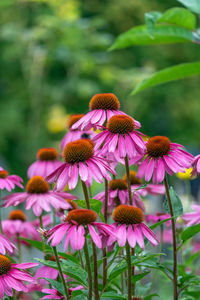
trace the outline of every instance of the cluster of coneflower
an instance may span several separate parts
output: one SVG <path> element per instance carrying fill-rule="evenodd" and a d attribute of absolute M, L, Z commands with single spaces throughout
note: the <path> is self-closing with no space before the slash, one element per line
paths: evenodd
<path fill-rule="evenodd" d="M 70 285 L 70 278 L 64 275 L 56 247 L 61 243 L 65 252 L 78 252 L 80 256 L 84 255 L 88 277 L 88 300 L 94 299 L 99 300 L 102 292 L 106 288 L 107 274 L 107 253 L 115 248 L 117 243 L 122 249 L 122 254 L 126 256 L 127 268 L 125 282 L 127 282 L 127 300 L 138 299 L 132 279 L 135 275 L 135 270 L 131 258 L 135 256 L 134 249 L 138 245 L 143 251 L 148 240 L 154 247 L 160 242 L 144 221 L 145 206 L 141 197 L 150 194 L 166 194 L 170 211 L 170 215 L 165 214 L 165 218 L 171 218 L 174 254 L 173 282 L 174 286 L 174 299 L 177 299 L 177 268 L 175 228 L 176 224 L 167 181 L 167 174 L 172 175 L 179 172 L 183 172 L 194 163 L 193 173 L 200 173 L 200 156 L 194 157 L 189 153 L 185 151 L 182 145 L 171 142 L 166 136 L 157 136 L 149 138 L 139 131 L 140 123 L 120 110 L 120 104 L 115 94 L 96 94 L 90 101 L 90 111 L 85 115 L 72 115 L 67 124 L 68 130 L 60 144 L 62 155 L 54 148 L 41 148 L 37 154 L 37 160 L 28 169 L 29 180 L 26 186 L 26 191 L 7 195 L 3 200 L 3 207 L 17 206 L 24 203 L 26 210 L 32 209 L 37 219 L 29 223 L 24 213 L 18 209 L 10 213 L 8 220 L 0 220 L 1 229 L 0 242 L 0 297 L 13 296 L 13 291 L 29 293 L 36 290 L 49 294 L 40 299 L 70 299 L 72 291 L 87 288 L 83 286 Z M 23 269 L 37 267 L 38 263 L 22 263 L 14 264 L 11 259 L 6 256 L 6 252 L 13 254 L 16 250 L 14 243 L 18 244 L 20 261 L 21 259 L 20 237 L 36 240 L 40 240 L 40 236 L 37 230 L 39 226 L 42 234 L 42 241 L 44 252 L 46 243 L 51 245 L 58 270 L 45 266 L 38 268 L 34 277 Z M 16 185 L 22 188 L 21 179 L 15 175 L 9 175 L 7 171 L 0 169 L 0 189 L 6 189 L 10 192 Z M 75 196 L 65 189 L 74 190 L 80 180 L 86 202 L 82 207 L 78 207 Z M 60 278 L 63 284 L 64 292 L 63 296 L 56 288 L 45 288 L 48 282 L 40 277 L 56 279 Z M 103 191 L 96 195 L 91 195 L 91 188 L 93 181 L 100 183 Z M 125 174 L 123 178 L 117 178 L 116 167 L 119 163 L 125 166 Z M 100 217 L 95 210 L 94 202 L 102 201 L 102 211 Z M 103 260 L 102 276 L 98 276 L 98 258 Z M 89 243 L 92 247 L 93 271 L 88 250 Z M 137 173 L 129 170 L 131 166 L 138 167 Z M 144 186 L 142 182 L 143 177 L 146 182 L 153 181 Z M 24 285 L 22 281 L 31 282 L 31 286 Z M 45 230 L 48 225 L 51 229 Z"/>

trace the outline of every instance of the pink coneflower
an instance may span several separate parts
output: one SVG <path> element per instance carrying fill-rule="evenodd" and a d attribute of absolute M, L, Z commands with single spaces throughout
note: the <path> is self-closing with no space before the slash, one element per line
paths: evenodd
<path fill-rule="evenodd" d="M 61 165 L 61 163 L 58 159 L 59 155 L 56 149 L 52 148 L 41 148 L 37 153 L 37 161 L 30 165 L 27 172 L 28 176 L 28 178 L 31 178 L 36 175 L 41 176 L 45 178 L 57 168 Z"/>
<path fill-rule="evenodd" d="M 41 300 L 44 299 L 55 299 L 66 300 L 66 299 L 60 292 L 55 289 L 42 289 L 43 294 L 44 293 L 45 293 L 49 294 L 41 298 Z M 71 293 L 74 291 L 84 289 L 84 287 L 82 286 L 78 286 L 74 288 L 70 287 L 68 290 L 69 294 L 70 299 L 71 297 Z"/>
<path fill-rule="evenodd" d="M 84 117 L 84 114 L 78 114 L 74 115 L 71 115 L 67 123 L 67 127 L 69 131 L 70 132 L 66 133 L 60 144 L 60 147 L 62 151 L 68 143 L 71 142 L 81 139 L 89 139 L 95 136 L 95 132 L 91 130 L 87 130 L 87 131 L 84 130 L 72 129 L 73 124 L 74 124 L 83 117 Z"/>
<path fill-rule="evenodd" d="M 144 217 L 142 210 L 139 208 L 127 205 L 120 205 L 114 210 L 113 214 L 113 218 L 115 222 L 112 226 L 113 226 L 113 231 L 117 237 L 117 241 L 120 247 L 124 247 L 127 241 L 131 248 L 133 248 L 136 246 L 136 242 L 143 250 L 145 246 L 144 241 L 144 236 L 148 239 L 153 246 L 157 245 L 158 241 L 156 237 L 152 231 L 143 223 Z M 110 236 L 108 241 L 108 245 L 112 245 L 115 240 L 115 236 Z"/>
<path fill-rule="evenodd" d="M 3 232 L 10 238 L 15 238 L 18 236 L 26 238 L 30 238 L 36 240 L 40 240 L 40 236 L 36 229 L 32 223 L 32 222 L 27 221 L 27 219 L 23 211 L 19 210 L 15 210 L 11 211 L 8 217 L 8 220 L 3 220 L 2 222 Z"/>
<path fill-rule="evenodd" d="M 26 293 L 29 289 L 24 285 L 22 281 L 33 282 L 35 281 L 30 274 L 26 271 L 24 270 L 27 269 L 32 268 L 38 266 L 38 263 L 31 263 L 13 264 L 9 258 L 3 255 L 0 255 L 0 298 L 4 299 L 2 298 L 4 297 L 4 293 L 8 296 L 13 296 L 13 289 L 17 291 L 22 291 Z"/>
<path fill-rule="evenodd" d="M 91 210 L 85 209 L 76 209 L 69 212 L 64 223 L 58 225 L 51 229 L 48 233 L 49 237 L 48 242 L 51 242 L 51 246 L 57 246 L 63 239 L 66 233 L 64 245 L 64 249 L 66 252 L 69 241 L 73 250 L 80 250 L 84 247 L 85 241 L 85 235 L 88 231 L 92 239 L 98 248 L 102 248 L 102 236 L 108 237 L 108 236 L 113 234 L 111 225 L 96 222 L 97 216 L 95 212 Z"/>
<path fill-rule="evenodd" d="M 139 136 L 143 134 L 136 130 L 136 129 L 140 128 L 140 124 L 138 121 L 134 120 L 129 116 L 125 115 L 118 115 L 110 118 L 108 122 L 105 130 L 98 134 L 93 138 L 95 145 L 94 149 L 97 150 L 97 148 L 102 156 L 109 154 L 107 153 L 112 153 L 117 161 L 126 157 L 133 162 L 134 157 L 138 162 L 138 157 L 142 158 L 145 152 L 145 144 L 141 136 Z"/>
<path fill-rule="evenodd" d="M 49 190 L 49 186 L 47 182 L 40 176 L 35 176 L 29 180 L 26 186 L 26 192 L 16 193 L 9 195 L 4 198 L 5 201 L 4 206 L 7 207 L 12 205 L 16 206 L 26 201 L 26 210 L 33 208 L 34 215 L 39 216 L 42 214 L 43 210 L 47 212 L 51 212 L 51 205 L 56 209 L 62 208 L 67 209 L 71 206 L 66 202 L 64 198 L 75 199 L 76 197 L 68 193 L 61 193 Z"/>
<path fill-rule="evenodd" d="M 120 106 L 119 100 L 117 98 L 114 94 L 110 93 L 105 93 L 101 94 L 98 94 L 94 95 L 90 101 L 89 105 L 90 109 L 90 112 L 89 112 L 71 127 L 74 129 L 87 130 L 93 128 L 95 129 L 102 125 L 109 120 L 112 116 L 120 114 L 124 114 L 123 112 L 119 110 Z"/>
<path fill-rule="evenodd" d="M 198 224 L 200 223 L 200 205 L 194 204 L 193 203 L 192 208 L 194 211 L 195 212 L 186 213 L 182 216 L 183 220 L 187 223 L 187 226 L 189 226 L 193 225 Z"/>
<path fill-rule="evenodd" d="M 9 251 L 9 254 L 13 254 L 14 250 L 16 250 L 16 248 L 14 244 L 6 237 L 1 234 L 0 235 L 0 254 L 1 254 L 5 255 L 7 250 L 8 253 Z"/>
<path fill-rule="evenodd" d="M 162 213 L 158 212 L 154 215 L 150 215 L 150 214 L 145 216 L 145 219 L 147 223 L 156 223 L 167 219 L 171 217 L 169 214 L 165 213 Z M 171 220 L 167 221 L 164 223 L 168 226 L 172 225 L 171 224 Z"/>
<path fill-rule="evenodd" d="M 91 178 L 98 182 L 98 183 L 102 183 L 104 177 L 108 180 L 112 179 L 111 178 L 107 171 L 111 172 L 112 174 L 116 174 L 110 167 L 105 159 L 94 155 L 94 151 L 93 142 L 86 140 L 82 139 L 70 143 L 66 145 L 63 151 L 63 157 L 65 162 L 51 174 L 46 178 L 57 182 L 56 187 L 58 191 L 62 191 L 67 183 L 70 189 L 74 189 L 77 185 L 79 175 L 83 182 L 91 181 Z"/>
<path fill-rule="evenodd" d="M 23 188 L 22 184 L 19 182 L 23 182 L 23 181 L 19 176 L 15 175 L 9 175 L 9 173 L 5 170 L 1 168 L 0 171 L 0 190 L 1 190 L 5 189 L 9 191 L 9 192 L 15 188 L 15 186 L 17 186 L 21 188 Z"/>
<path fill-rule="evenodd" d="M 175 143 L 171 143 L 167 137 L 163 136 L 156 136 L 149 139 L 146 143 L 146 155 L 144 159 L 139 167 L 137 175 L 139 179 L 140 178 L 144 177 L 147 182 L 153 177 L 153 183 L 159 183 L 163 181 L 166 171 L 169 175 L 173 175 L 173 173 L 183 172 L 184 174 L 186 168 L 190 168 L 193 158 L 193 156 L 189 153 L 183 150 L 183 146 Z"/>
<path fill-rule="evenodd" d="M 114 179 L 109 182 L 108 191 L 108 213 L 112 213 L 112 210 L 117 206 L 121 204 L 127 204 L 129 203 L 128 186 L 126 181 L 122 179 Z M 145 208 L 142 200 L 139 195 L 138 191 L 134 192 L 136 193 L 133 193 L 132 199 L 134 206 L 140 207 L 144 212 Z M 104 207 L 105 195 L 105 191 L 104 191 L 102 192 L 101 192 L 95 196 L 94 195 L 94 199 L 100 200 L 103 204 Z"/>
<path fill-rule="evenodd" d="M 193 167 L 191 175 L 193 176 L 197 176 L 200 172 L 200 154 L 196 156 L 195 156 L 193 161 L 192 164 L 194 164 L 194 167 Z"/>

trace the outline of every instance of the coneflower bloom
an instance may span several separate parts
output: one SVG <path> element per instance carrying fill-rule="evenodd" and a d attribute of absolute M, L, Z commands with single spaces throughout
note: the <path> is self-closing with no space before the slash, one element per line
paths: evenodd
<path fill-rule="evenodd" d="M 13 254 L 14 250 L 16 250 L 16 248 L 14 244 L 6 237 L 4 235 L 0 234 L 0 254 L 1 254 L 5 255 L 7 251 L 9 254 Z"/>
<path fill-rule="evenodd" d="M 64 198 L 75 199 L 76 197 L 68 193 L 52 191 L 49 190 L 49 186 L 42 176 L 33 176 L 28 182 L 26 186 L 26 192 L 15 193 L 4 197 L 5 203 L 4 201 L 4 206 L 7 207 L 12 205 L 16 206 L 26 201 L 26 209 L 28 210 L 32 208 L 35 215 L 40 216 L 43 211 L 50 212 L 52 205 L 56 209 L 62 208 L 66 209 L 70 207 L 70 204 L 66 202 Z"/>
<path fill-rule="evenodd" d="M 13 289 L 17 291 L 22 291 L 26 293 L 28 289 L 24 284 L 22 281 L 32 282 L 36 281 L 32 277 L 25 269 L 33 268 L 34 267 L 38 266 L 38 263 L 29 263 L 13 264 L 9 258 L 3 255 L 0 255 L 0 298 L 3 299 L 4 295 L 4 294 L 8 296 L 13 296 Z"/>
<path fill-rule="evenodd" d="M 85 241 L 85 235 L 88 231 L 92 239 L 98 248 L 102 248 L 102 235 L 106 239 L 109 235 L 113 235 L 112 226 L 107 224 L 96 222 L 97 216 L 95 212 L 91 210 L 85 209 L 76 209 L 69 212 L 66 218 L 64 223 L 58 225 L 48 231 L 48 242 L 51 242 L 51 246 L 57 246 L 63 239 L 66 234 L 64 245 L 64 250 L 67 251 L 68 245 L 70 242 L 72 250 L 80 250 L 84 247 Z"/>
<path fill-rule="evenodd" d="M 15 238 L 18 236 L 26 238 L 30 238 L 36 240 L 40 240 L 40 236 L 36 229 L 32 223 L 32 222 L 27 221 L 26 215 L 25 215 L 23 211 L 19 210 L 14 210 L 10 212 L 10 213 L 7 220 L 3 220 L 2 223 L 3 231 L 10 239 Z"/>
<path fill-rule="evenodd" d="M 108 213 L 112 213 L 112 210 L 117 206 L 121 204 L 127 204 L 129 203 L 128 186 L 126 181 L 122 179 L 114 179 L 109 182 L 108 189 Z M 145 210 L 144 204 L 137 190 L 133 195 L 132 197 L 133 205 L 139 207 L 143 210 Z M 105 197 L 105 191 L 103 191 L 94 196 L 94 199 L 100 200 L 103 204 L 103 208 L 104 207 Z"/>
<path fill-rule="evenodd" d="M 124 247 L 127 241 L 132 248 L 136 247 L 136 243 L 143 249 L 145 248 L 144 237 L 148 239 L 153 246 L 157 245 L 158 241 L 156 237 L 152 231 L 143 223 L 144 217 L 142 210 L 139 208 L 127 205 L 120 205 L 114 210 L 113 215 L 113 219 L 116 223 L 112 224 L 113 227 L 113 231 L 116 235 L 116 239 L 120 247 Z M 110 236 L 108 241 L 108 245 L 112 245 L 115 240 L 115 236 Z"/>
<path fill-rule="evenodd" d="M 86 130 L 72 129 L 73 124 L 74 124 L 83 117 L 84 117 L 84 114 L 77 114 L 75 115 L 71 115 L 69 119 L 68 118 L 67 127 L 69 131 L 69 132 L 66 133 L 64 137 L 61 141 L 60 146 L 61 150 L 63 150 L 68 143 L 71 142 L 81 139 L 89 139 L 95 136 L 95 132 L 91 130 Z"/>
<path fill-rule="evenodd" d="M 187 226 L 191 226 L 197 224 L 199 224 L 200 222 L 200 205 L 194 204 L 192 204 L 192 208 L 194 211 L 195 212 L 186 213 L 182 216 L 183 220 L 187 223 Z"/>
<path fill-rule="evenodd" d="M 194 167 L 193 167 L 191 175 L 193 176 L 197 176 L 200 172 L 200 154 L 196 156 L 195 156 L 193 161 L 192 164 L 194 164 Z"/>
<path fill-rule="evenodd" d="M 142 196 L 146 196 L 148 194 L 157 195 L 161 194 L 165 194 L 165 186 L 162 184 L 148 184 L 144 189 L 144 186 L 141 190 L 140 187 L 143 185 L 142 180 L 137 177 L 137 173 L 136 172 L 131 170 L 130 173 L 130 180 L 131 186 L 133 191 L 139 189 L 138 191 Z M 123 179 L 127 181 L 127 176 L 128 175 L 124 174 Z"/>
<path fill-rule="evenodd" d="M 114 94 L 110 93 L 101 93 L 103 94 L 98 94 L 94 95 L 90 101 L 89 105 L 90 111 L 71 127 L 74 129 L 87 130 L 92 128 L 96 129 L 100 126 L 102 125 L 109 120 L 112 116 L 120 114 L 126 114 L 119 110 L 120 106 L 119 100 L 118 99 Z"/>
<path fill-rule="evenodd" d="M 156 136 L 149 139 L 146 143 L 146 154 L 144 159 L 140 165 L 137 174 L 138 178 L 144 177 L 147 182 L 153 177 L 153 183 L 159 183 L 163 181 L 166 171 L 170 175 L 180 172 L 185 172 L 185 169 L 190 167 L 193 159 L 192 155 L 184 150 L 182 145 L 176 143 L 172 143 L 167 137 L 163 136 Z"/>
<path fill-rule="evenodd" d="M 58 158 L 59 158 L 59 155 L 56 149 L 52 148 L 41 148 L 37 153 L 37 161 L 30 165 L 27 172 L 28 176 L 28 178 L 31 178 L 36 175 L 41 176 L 45 178 L 57 168 L 61 165 L 61 163 Z"/>
<path fill-rule="evenodd" d="M 44 299 L 55 299 L 66 300 L 66 299 L 60 292 L 55 289 L 42 289 L 43 294 L 44 293 L 45 293 L 49 294 L 41 298 L 41 300 Z M 71 295 L 73 291 L 84 289 L 84 287 L 82 286 L 78 286 L 74 288 L 72 287 L 71 286 L 68 290 L 69 294 L 70 299 L 71 297 Z"/>
<path fill-rule="evenodd" d="M 105 130 L 98 134 L 93 138 L 95 145 L 94 149 L 99 151 L 99 153 L 103 156 L 107 155 L 108 153 L 112 153 L 117 161 L 123 158 L 123 159 L 127 156 L 130 161 L 131 159 L 133 164 L 134 160 L 134 157 L 137 161 L 142 158 L 145 152 L 145 144 L 143 140 L 140 135 L 144 135 L 136 130 L 140 127 L 140 123 L 129 116 L 125 115 L 117 115 L 110 118 L 106 126 L 106 130 Z"/>
<path fill-rule="evenodd" d="M 85 182 L 90 181 L 93 179 L 99 183 L 102 183 L 104 177 L 108 180 L 112 179 L 111 178 L 108 172 L 109 170 L 112 174 L 116 174 L 110 167 L 107 162 L 107 160 L 101 157 L 94 155 L 94 149 L 93 142 L 85 139 L 82 139 L 69 143 L 66 145 L 63 151 L 63 158 L 65 162 L 51 174 L 47 178 L 47 180 L 56 181 L 56 187 L 58 191 L 62 191 L 67 183 L 70 189 L 74 189 L 78 182 L 78 178 L 80 175 L 81 180 Z"/>
<path fill-rule="evenodd" d="M 154 224 L 161 221 L 165 220 L 169 218 L 171 218 L 171 216 L 169 214 L 165 213 L 157 212 L 156 214 L 152 215 L 150 214 L 145 216 L 145 219 L 147 223 L 152 223 Z M 167 221 L 164 223 L 168 226 L 172 225 L 171 224 L 171 220 Z"/>
<path fill-rule="evenodd" d="M 22 184 L 19 182 L 23 182 L 23 181 L 19 176 L 15 175 L 9 175 L 9 173 L 5 170 L 1 168 L 0 169 L 0 190 L 1 190 L 5 189 L 9 191 L 9 192 L 15 188 L 15 186 L 17 186 L 21 188 L 23 188 Z"/>

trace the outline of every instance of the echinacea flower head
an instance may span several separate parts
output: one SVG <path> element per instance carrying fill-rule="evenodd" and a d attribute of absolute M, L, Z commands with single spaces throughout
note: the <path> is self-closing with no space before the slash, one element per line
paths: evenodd
<path fill-rule="evenodd" d="M 73 129 L 87 130 L 92 128 L 96 129 L 100 126 L 101 126 L 111 118 L 112 116 L 120 114 L 124 114 L 123 112 L 119 110 L 120 108 L 120 104 L 118 99 L 114 94 L 110 93 L 101 93 L 103 94 L 98 94 L 94 95 L 90 101 L 89 106 L 90 110 L 88 113 L 72 126 L 72 130 Z"/>
<path fill-rule="evenodd" d="M 120 160 L 126 157 L 134 163 L 134 159 L 137 161 L 142 158 L 145 152 L 145 144 L 143 140 L 140 135 L 144 135 L 136 130 L 140 127 L 140 123 L 129 116 L 125 115 L 117 115 L 110 118 L 106 126 L 106 130 L 103 131 L 94 137 L 93 140 L 95 143 L 95 150 L 98 150 L 101 155 L 104 156 L 108 155 L 109 153 L 113 154 L 116 160 L 120 162 Z"/>
<path fill-rule="evenodd" d="M 63 138 L 60 144 L 60 147 L 62 151 L 68 143 L 71 142 L 81 139 L 88 139 L 92 138 L 96 134 L 94 131 L 90 130 L 85 130 L 73 129 L 72 126 L 82 118 L 84 117 L 84 114 L 74 114 L 76 115 L 71 115 L 67 122 L 67 127 L 68 131 Z"/>
<path fill-rule="evenodd" d="M 75 199 L 77 198 L 69 193 L 50 191 L 49 186 L 42 176 L 33 176 L 28 182 L 26 186 L 26 192 L 16 193 L 4 197 L 5 203 L 4 201 L 4 206 L 7 207 L 12 205 L 16 206 L 26 201 L 26 209 L 28 210 L 32 208 L 35 215 L 40 216 L 43 211 L 50 212 L 52 205 L 56 209 L 62 208 L 66 209 L 70 208 L 70 204 L 66 202 L 64 198 Z"/>
<path fill-rule="evenodd" d="M 17 291 L 22 291 L 26 293 L 29 289 L 24 285 L 23 281 L 31 282 L 35 281 L 30 274 L 26 271 L 24 270 L 27 269 L 32 268 L 38 266 L 38 263 L 29 263 L 13 264 L 9 258 L 3 255 L 0 255 L 0 298 L 3 299 L 4 295 L 4 294 L 8 296 L 13 296 L 13 289 Z"/>
<path fill-rule="evenodd" d="M 23 188 L 22 184 L 19 182 L 23 182 L 23 181 L 19 176 L 15 175 L 9 175 L 8 171 L 4 170 L 5 169 L 0 168 L 0 190 L 6 189 L 6 190 L 10 192 L 12 190 L 17 186 L 21 188 Z"/>
<path fill-rule="evenodd" d="M 191 226 L 197 224 L 199 224 L 200 222 L 200 205 L 196 204 L 192 204 L 192 206 L 193 212 L 185 213 L 182 217 L 182 218 L 187 224 L 187 226 Z"/>
<path fill-rule="evenodd" d="M 56 187 L 58 191 L 62 191 L 68 183 L 69 189 L 73 189 L 77 186 L 79 175 L 81 180 L 85 182 L 90 181 L 90 183 L 93 179 L 99 183 L 103 183 L 102 182 L 105 177 L 109 181 L 111 178 L 108 171 L 112 173 L 112 174 L 116 174 L 114 170 L 112 170 L 108 164 L 107 160 L 94 154 L 94 144 L 91 140 L 81 139 L 67 144 L 64 149 L 62 154 L 65 162 L 51 174 L 47 178 L 47 180 L 56 181 Z"/>
<path fill-rule="evenodd" d="M 22 210 L 14 210 L 10 212 L 10 213 L 7 220 L 3 220 L 2 222 L 3 232 L 11 239 L 13 239 L 14 237 L 15 241 L 17 236 L 18 236 L 26 238 L 31 238 L 35 240 L 40 240 L 40 236 L 36 229 L 32 223 L 33 222 L 27 221 L 27 220 L 26 216 Z"/>
<path fill-rule="evenodd" d="M 59 158 L 59 155 L 56 149 L 54 148 L 41 148 L 37 153 L 37 161 L 30 165 L 27 172 L 28 176 L 28 178 L 31 178 L 36 175 L 41 176 L 45 178 L 47 176 L 57 168 L 61 165 L 61 163 L 58 158 Z"/>
<path fill-rule="evenodd" d="M 132 248 L 136 247 L 136 243 L 143 249 L 145 248 L 144 237 L 148 239 L 153 246 L 157 245 L 158 241 L 156 237 L 152 231 L 143 223 L 144 217 L 142 210 L 140 208 L 128 205 L 120 205 L 114 210 L 113 215 L 114 224 L 112 224 L 114 233 L 116 234 L 116 239 L 119 245 L 120 247 L 124 247 L 127 241 Z M 112 244 L 115 240 L 114 236 L 110 236 L 108 242 L 108 246 Z"/>
<path fill-rule="evenodd" d="M 7 251 L 9 254 L 13 254 L 13 253 L 16 249 L 15 245 L 6 237 L 4 235 L 0 234 L 0 254 L 1 254 L 5 255 Z"/>
<path fill-rule="evenodd" d="M 51 242 L 51 246 L 57 246 L 63 239 L 66 233 L 64 245 L 64 250 L 67 251 L 68 245 L 70 242 L 72 250 L 80 250 L 84 247 L 85 241 L 85 235 L 88 231 L 92 239 L 98 248 L 102 248 L 102 243 L 103 243 L 102 239 L 106 239 L 109 235 L 113 235 L 111 225 L 106 224 L 102 223 L 96 222 L 97 216 L 95 212 L 91 210 L 87 209 L 77 209 L 69 212 L 65 220 L 65 222 L 56 226 L 47 232 L 49 237 L 48 242 Z"/>
<path fill-rule="evenodd" d="M 190 167 L 193 159 L 192 155 L 184 150 L 182 145 L 176 143 L 172 143 L 167 137 L 163 136 L 156 136 L 150 138 L 146 143 L 146 154 L 143 161 L 140 165 L 137 174 L 138 178 L 143 178 L 143 176 L 148 183 L 153 176 L 153 183 L 160 183 L 164 180 L 165 172 L 166 172 L 170 175 L 180 172 L 185 172 L 185 169 Z"/>
<path fill-rule="evenodd" d="M 191 163 L 195 165 L 194 166 L 191 174 L 193 176 L 197 176 L 200 172 L 200 154 L 196 156 L 195 155 L 193 162 Z"/>

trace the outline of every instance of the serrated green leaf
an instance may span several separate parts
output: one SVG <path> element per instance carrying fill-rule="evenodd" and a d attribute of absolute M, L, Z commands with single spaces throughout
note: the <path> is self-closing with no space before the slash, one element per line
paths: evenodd
<path fill-rule="evenodd" d="M 96 199 L 89 199 L 91 209 L 95 211 L 102 221 L 104 222 L 104 217 L 102 213 L 102 205 L 103 205 L 101 201 Z M 86 203 L 86 201 L 84 200 L 73 200 L 79 207 L 83 208 L 87 208 Z"/>
<path fill-rule="evenodd" d="M 157 20 L 158 23 L 162 23 L 164 22 L 176 25 L 182 27 L 192 30 L 195 28 L 196 24 L 196 16 L 188 10 L 184 8 L 174 7 L 170 9 L 169 9 L 163 13 L 163 15 L 158 19 Z"/>
<path fill-rule="evenodd" d="M 121 49 L 129 47 L 136 45 L 142 45 L 165 44 L 178 43 L 187 42 L 193 42 L 194 38 L 194 34 L 190 30 L 176 26 L 166 25 L 155 25 L 153 32 L 153 36 L 151 37 L 148 30 L 147 26 L 143 25 L 139 26 L 137 26 L 124 33 L 120 35 L 119 36 L 111 47 L 110 50 Z"/>
<path fill-rule="evenodd" d="M 43 278 L 47 281 L 57 290 L 63 295 L 65 295 L 64 288 L 62 283 L 49 278 L 43 277 L 41 278 Z"/>
<path fill-rule="evenodd" d="M 134 95 L 141 91 L 146 89 L 150 87 L 156 86 L 161 84 L 177 80 L 182 79 L 196 75 L 200 75 L 200 62 L 195 62 L 191 63 L 185 63 L 170 67 L 157 72 L 151 75 L 146 79 L 142 81 L 137 85 L 136 86 L 132 93 L 132 95 Z"/>
<path fill-rule="evenodd" d="M 169 192 L 171 200 L 173 211 L 175 217 L 181 216 L 183 213 L 183 208 L 182 203 L 180 199 L 173 188 L 174 187 L 170 187 Z M 165 199 L 164 204 L 164 208 L 170 215 L 170 210 L 169 208 L 167 199 Z"/>
<path fill-rule="evenodd" d="M 187 228 L 181 233 L 181 238 L 184 242 L 185 241 L 191 238 L 195 235 L 199 233 L 200 231 L 200 224 L 196 224 L 198 225 L 194 225 Z"/>
<path fill-rule="evenodd" d="M 192 11 L 198 14 L 200 14 L 200 0 L 176 0 Z"/>

